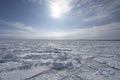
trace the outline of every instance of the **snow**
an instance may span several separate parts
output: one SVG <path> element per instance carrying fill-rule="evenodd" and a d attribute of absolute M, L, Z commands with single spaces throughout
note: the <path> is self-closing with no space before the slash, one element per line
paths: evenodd
<path fill-rule="evenodd" d="M 5 40 L 1 40 L 0 43 L 0 80 L 120 80 L 120 41 L 73 41 L 52 40 Z"/>
<path fill-rule="evenodd" d="M 36 67 L 32 68 L 29 70 L 24 70 L 26 71 L 22 70 L 16 70 L 2 74 L 2 77 L 0 77 L 4 79 L 2 80 L 20 80 L 31 77 L 32 76 L 41 72 L 45 70 L 48 70 L 47 67 L 43 67 L 45 66 L 41 67 Z"/>

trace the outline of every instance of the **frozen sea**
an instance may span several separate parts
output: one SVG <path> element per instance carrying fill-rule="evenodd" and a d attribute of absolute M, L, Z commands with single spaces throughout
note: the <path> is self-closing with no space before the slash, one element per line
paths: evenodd
<path fill-rule="evenodd" d="M 0 40 L 0 80 L 120 80 L 120 41 L 97 41 L 71 40 L 67 41 L 67 40 L 40 40 Z"/>

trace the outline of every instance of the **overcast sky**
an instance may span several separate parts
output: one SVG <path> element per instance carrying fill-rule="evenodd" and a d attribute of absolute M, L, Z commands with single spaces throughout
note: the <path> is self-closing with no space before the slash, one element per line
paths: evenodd
<path fill-rule="evenodd" d="M 120 39 L 120 0 L 0 0 L 0 39 Z"/>

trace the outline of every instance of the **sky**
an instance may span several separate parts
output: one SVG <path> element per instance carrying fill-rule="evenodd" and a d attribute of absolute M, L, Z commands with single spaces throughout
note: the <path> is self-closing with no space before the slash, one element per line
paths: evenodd
<path fill-rule="evenodd" d="M 61 40 L 72 39 L 120 39 L 120 0 L 0 0 L 0 39 L 54 39 Z"/>

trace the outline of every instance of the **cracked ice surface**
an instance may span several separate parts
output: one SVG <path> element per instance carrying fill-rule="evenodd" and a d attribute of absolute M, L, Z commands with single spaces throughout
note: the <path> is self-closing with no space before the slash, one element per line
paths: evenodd
<path fill-rule="evenodd" d="M 5 40 L 1 40 L 0 43 L 0 80 L 120 80 L 120 41 L 66 41 L 60 41 L 44 40 L 46 41 L 40 40 Z"/>

